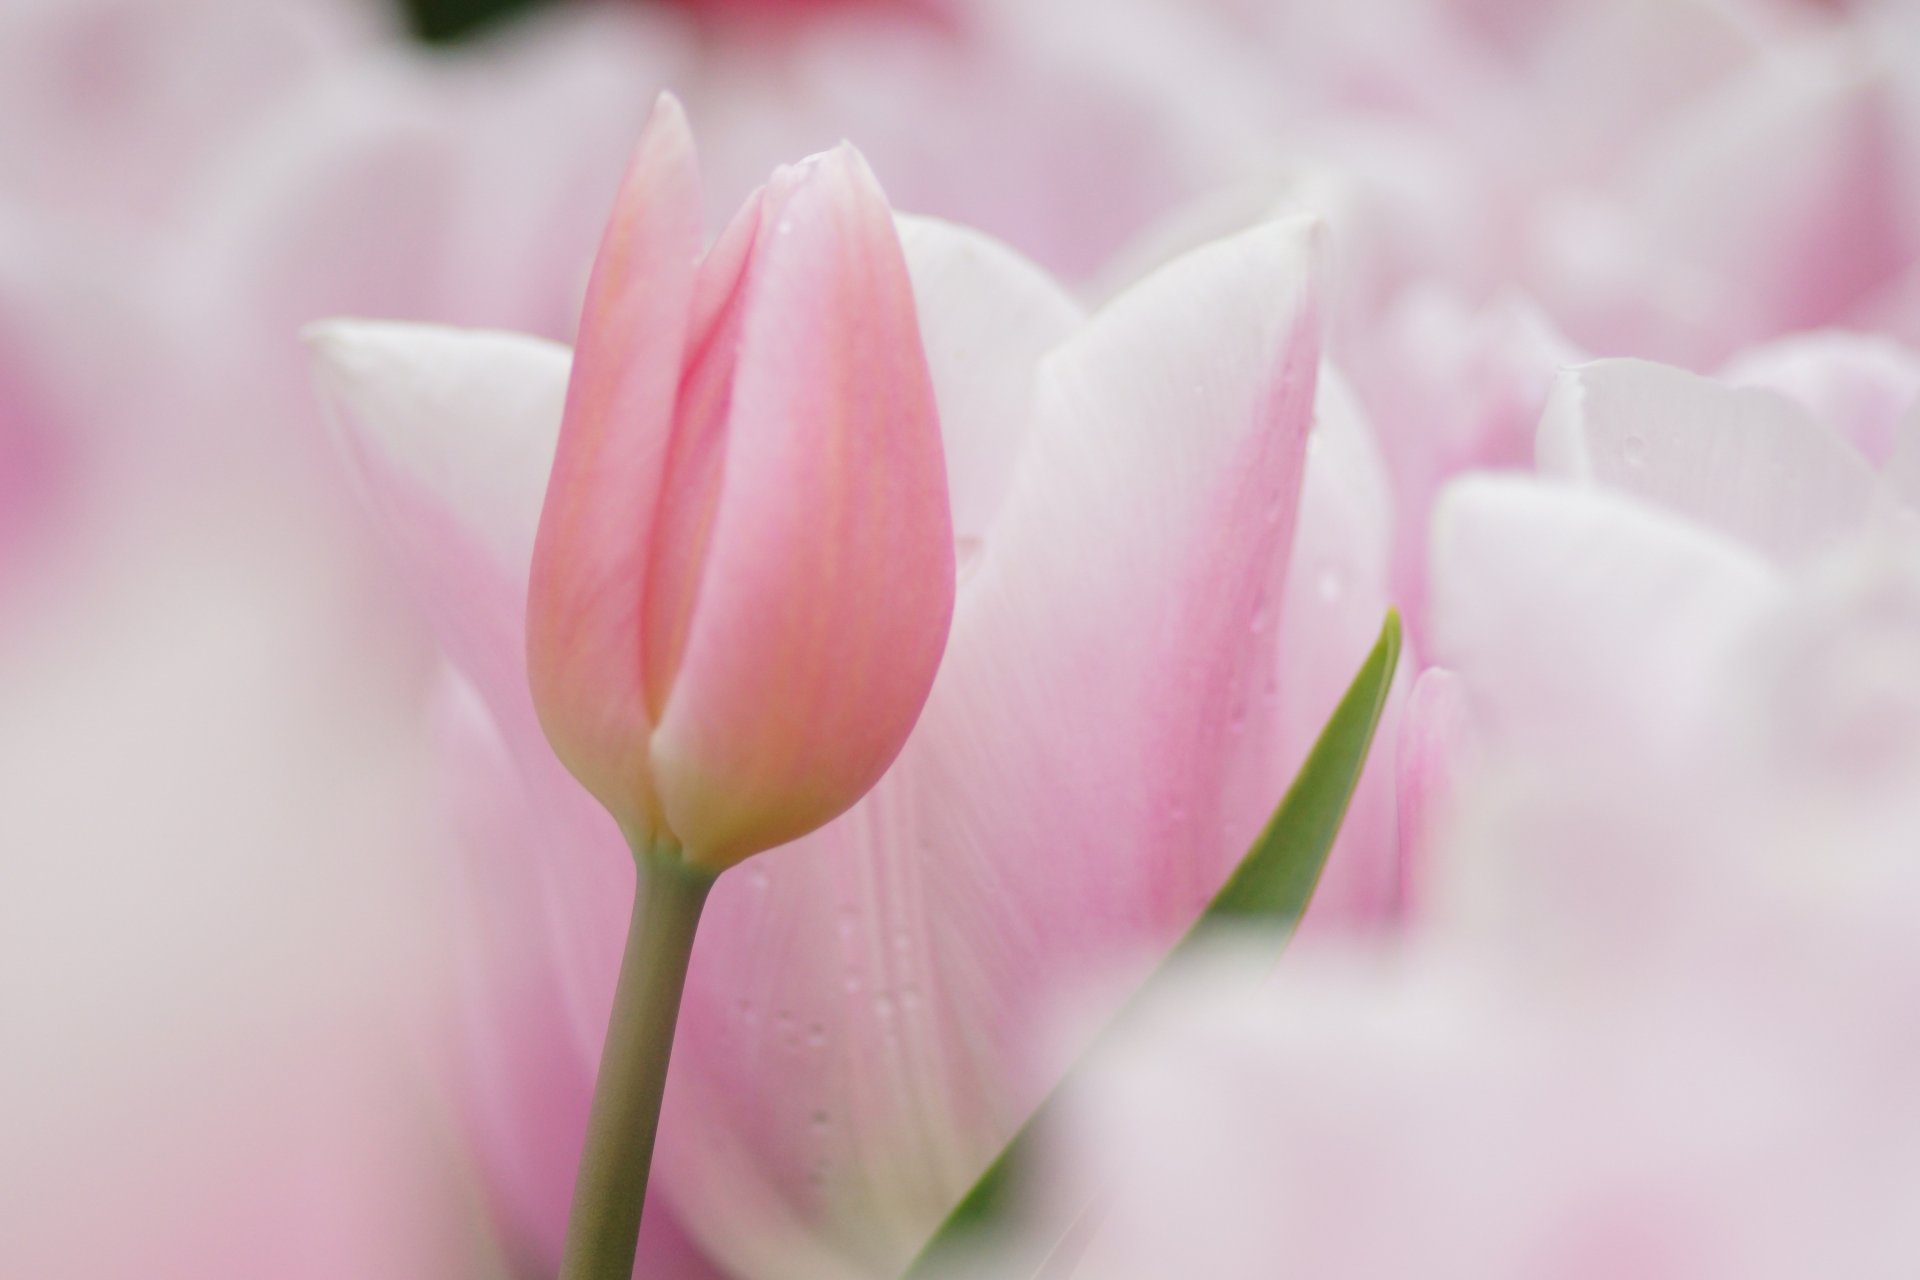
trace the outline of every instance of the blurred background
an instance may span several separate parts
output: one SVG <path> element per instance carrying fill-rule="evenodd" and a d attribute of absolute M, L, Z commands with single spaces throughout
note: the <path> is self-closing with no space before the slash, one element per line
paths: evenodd
<path fill-rule="evenodd" d="M 1415 652 L 1423 643 L 1427 509 L 1440 475 L 1462 466 L 1524 466 L 1552 369 L 1579 356 L 1641 356 L 1712 372 L 1752 344 L 1832 326 L 1920 342 L 1920 20 L 1899 0 L 1366 0 L 1330 6 L 1282 0 L 601 0 L 0 0 L 0 1273 L 44 1278 L 529 1276 L 539 1272 L 491 1202 L 465 1142 L 449 1064 L 470 1054 L 472 956 L 503 945 L 466 918 L 473 840 L 440 745 L 448 696 L 424 621 L 372 537 L 310 389 L 301 327 L 324 316 L 357 315 L 504 328 L 566 341 L 627 150 L 662 88 L 688 103 L 716 224 L 774 165 L 851 138 L 899 208 L 977 226 L 1031 257 L 1090 305 L 1184 248 L 1282 211 L 1318 211 L 1331 226 L 1330 356 L 1350 379 L 1395 499 L 1376 585 L 1407 610 Z"/>

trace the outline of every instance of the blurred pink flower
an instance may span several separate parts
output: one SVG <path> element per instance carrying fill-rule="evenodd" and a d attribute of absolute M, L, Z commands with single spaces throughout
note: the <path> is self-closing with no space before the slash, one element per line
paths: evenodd
<path fill-rule="evenodd" d="M 1727 367 L 1726 382 L 1639 360 L 1603 360 L 1564 368 L 1554 379 L 1534 440 L 1537 473 L 1562 485 L 1502 489 L 1481 478 L 1439 508 L 1431 537 L 1433 618 L 1425 657 L 1453 671 L 1447 692 L 1423 687 L 1412 708 L 1402 782 L 1423 810 L 1446 807 L 1445 793 L 1461 770 L 1441 744 L 1456 743 L 1461 759 L 1475 759 L 1488 742 L 1533 742 L 1538 735 L 1584 752 L 1639 751 L 1646 759 L 1689 760 L 1711 748 L 1692 735 L 1696 709 L 1713 683 L 1707 658 L 1765 597 L 1749 585 L 1810 571 L 1870 531 L 1910 523 L 1920 484 L 1920 358 L 1883 339 L 1822 331 L 1743 352 Z M 1651 505 L 1648 518 L 1672 521 L 1671 536 L 1645 541 L 1638 523 L 1588 502 L 1588 490 Z M 1536 519 L 1541 532 L 1517 539 L 1512 521 Z"/>

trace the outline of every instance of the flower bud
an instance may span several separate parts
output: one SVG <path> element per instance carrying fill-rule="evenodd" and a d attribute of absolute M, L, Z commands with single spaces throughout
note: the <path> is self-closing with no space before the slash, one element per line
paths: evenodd
<path fill-rule="evenodd" d="M 713 872 L 827 823 L 867 792 L 894 759 L 922 708 L 946 642 L 954 598 L 954 557 L 942 442 L 907 271 L 887 203 L 861 157 L 847 145 L 776 173 L 703 256 L 694 147 L 678 103 L 663 96 L 625 181 L 589 285 L 558 447 L 534 551 L 528 608 L 528 660 L 535 706 L 556 754 L 619 821 L 636 848 L 676 845 L 688 861 Z"/>

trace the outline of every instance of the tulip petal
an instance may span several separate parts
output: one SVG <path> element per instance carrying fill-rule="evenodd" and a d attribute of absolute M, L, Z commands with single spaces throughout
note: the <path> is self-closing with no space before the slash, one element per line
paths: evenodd
<path fill-rule="evenodd" d="M 1139 972 L 1178 937 L 1256 833 L 1290 779 L 1276 760 L 1258 811 L 1226 814 L 1216 763 L 1226 751 L 1236 680 L 1263 681 L 1276 642 L 1273 606 L 1302 471 L 1318 357 L 1312 282 L 1317 236 L 1299 220 L 1258 228 L 1180 259 L 1129 291 L 1040 364 L 1037 415 L 959 603 L 952 639 L 927 707 L 899 759 L 866 800 L 828 827 L 721 880 L 710 900 L 683 1010 L 657 1168 L 700 1241 L 738 1274 L 804 1277 L 898 1272 L 1037 1100 L 1072 1050 L 1038 1064 L 1021 1054 L 1068 984 L 1093 978 L 1116 954 L 1136 957 Z M 1248 739 L 1270 734 L 1258 693 L 1248 704 Z M 1168 880 L 1192 883 L 1193 899 L 1160 888 Z M 929 322 L 929 339 L 959 330 Z"/>
<path fill-rule="evenodd" d="M 664 95 L 648 124 L 616 204 L 588 289 L 561 435 L 536 544 L 527 610 L 527 665 L 541 719 L 557 754 L 635 839 L 651 836 L 658 824 L 648 786 L 646 751 L 651 719 L 644 686 L 643 610 L 650 545 L 672 431 L 675 398 L 686 344 L 700 243 L 700 189 L 691 136 L 678 102 Z"/>
<path fill-rule="evenodd" d="M 604 812 L 564 770 L 547 747 L 533 711 L 524 658 L 526 576 L 545 475 L 557 436 L 569 365 L 565 348 L 533 338 L 411 325 L 337 321 L 310 328 L 318 387 L 336 420 L 374 522 L 413 591 L 448 661 L 480 699 L 513 757 L 548 839 L 537 860 L 544 891 L 530 908 L 547 916 L 567 999 L 565 1011 L 582 1046 L 597 1046 L 614 984 L 608 957 L 617 956 L 633 880 L 629 861 L 616 855 L 620 836 Z"/>
<path fill-rule="evenodd" d="M 1752 625 L 1777 596 L 1778 578 L 1756 554 L 1729 539 L 1618 494 L 1512 477 L 1480 476 L 1458 481 L 1444 492 L 1434 520 L 1433 659 L 1454 669 L 1466 684 L 1475 721 L 1523 742 L 1577 728 L 1594 744 L 1630 743 L 1652 756 L 1685 751 L 1730 639 Z"/>
<path fill-rule="evenodd" d="M 495 718 L 508 725 L 529 710 L 523 654 L 524 592 L 544 474 L 557 433 L 568 368 L 568 353 L 556 344 L 519 336 L 390 323 L 332 321 L 308 329 L 318 388 L 334 420 L 377 527 L 417 596 L 440 644 L 458 671 L 479 691 Z"/>
<path fill-rule="evenodd" d="M 338 424 L 351 434 L 350 452 L 363 466 L 375 458 L 435 502 L 486 548 L 511 583 L 525 584 L 557 437 L 570 362 L 566 347 L 517 334 L 378 321 L 335 320 L 312 325 L 306 331 L 322 392 L 341 413 Z"/>
<path fill-rule="evenodd" d="M 1388 588 L 1394 532 L 1393 497 L 1382 458 L 1353 393 L 1334 369 L 1323 366 L 1307 448 L 1298 522 L 1290 555 L 1276 565 L 1275 590 L 1281 602 L 1260 696 L 1265 713 L 1229 723 L 1237 748 L 1226 764 L 1227 806 L 1236 814 L 1273 801 L 1276 777 L 1293 778 L 1371 647 L 1391 602 Z M 1400 864 L 1390 750 L 1376 749 L 1369 758 L 1303 925 L 1308 933 L 1390 919 L 1401 907 Z M 1382 718 L 1382 742 L 1396 737 L 1409 677 L 1393 681 Z"/>
<path fill-rule="evenodd" d="M 747 283 L 719 498 L 682 662 L 653 741 L 652 765 L 667 824 L 693 859 L 717 868 L 818 827 L 866 791 L 888 766 L 919 711 L 946 641 L 955 561 L 938 422 L 907 272 L 884 198 L 857 153 L 843 147 L 775 177 L 766 197 Z"/>
<path fill-rule="evenodd" d="M 1743 352 L 1718 375 L 1728 385 L 1766 388 L 1795 400 L 1839 432 L 1875 466 L 1884 466 L 1894 451 L 1900 417 L 1920 399 L 1920 356 L 1885 337 L 1836 330 L 1794 335 Z"/>
<path fill-rule="evenodd" d="M 1912 262 L 1913 247 L 1894 174 L 1900 171 L 1898 126 L 1892 121 L 1892 59 L 1874 59 L 1846 42 L 1806 42 L 1758 62 L 1679 119 L 1628 178 L 1630 219 L 1660 255 L 1661 267 L 1689 281 L 1695 303 L 1718 324 L 1691 337 L 1709 350 L 1720 343 L 1842 323 Z"/>
<path fill-rule="evenodd" d="M 898 215 L 896 222 L 910 273 L 941 420 L 955 536 L 964 559 L 977 549 L 1001 504 L 1029 429 L 1035 368 L 1040 358 L 1071 335 L 1085 319 L 1081 309 L 1047 274 L 1005 246 L 980 232 L 936 219 Z"/>
<path fill-rule="evenodd" d="M 1540 424 L 1536 451 L 1541 472 L 1617 487 L 1715 527 L 1776 558 L 1790 561 L 1814 554 L 1857 525 L 1866 516 L 1873 488 L 1872 470 L 1852 446 L 1797 405 L 1771 392 L 1730 389 L 1682 370 L 1637 360 L 1604 360 L 1565 371 L 1557 381 Z"/>
<path fill-rule="evenodd" d="M 759 232 L 762 196 L 757 194 L 728 226 L 701 264 L 696 278 L 686 366 L 681 373 L 671 441 L 666 453 L 666 473 L 651 533 L 651 557 L 646 578 L 642 646 L 649 713 L 657 719 L 676 678 L 704 568 L 718 501 L 741 328 L 748 263 Z"/>
<path fill-rule="evenodd" d="M 1272 637 L 1262 633 L 1295 524 L 1317 373 L 1319 336 L 1312 283 L 1319 224 L 1295 218 L 1257 228 L 1179 259 L 1115 301 L 1041 365 L 1032 439 L 955 625 L 959 658 L 939 693 L 964 687 L 975 745 L 1001 757 L 968 764 L 1006 787 L 996 805 L 1019 823 L 994 844 L 1052 850 L 1014 873 L 1038 881 L 1021 899 L 1043 916 L 1073 915 L 1102 932 L 1111 915 L 1190 920 L 1255 833 L 1286 778 L 1277 772 L 1260 810 L 1228 816 L 1217 808 L 1233 718 L 1267 713 L 1251 686 Z M 1077 905 L 1047 899 L 1070 890 Z"/>
<path fill-rule="evenodd" d="M 449 1070 L 470 1151 L 485 1179 L 493 1223 L 509 1255 L 535 1274 L 557 1272 L 594 1083 L 597 1039 L 583 1038 L 567 1021 L 567 996 L 553 961 L 555 938 L 567 925 L 552 914 L 542 869 L 557 831 L 541 823 L 515 745 L 551 756 L 536 728 L 530 741 L 512 744 L 501 735 L 478 696 L 457 676 L 446 670 L 433 688 L 431 714 L 453 792 L 448 802 L 466 857 L 456 869 L 453 890 L 460 926 L 453 934 L 461 1035 Z M 719 1280 L 719 1273 L 699 1257 L 663 1196 L 652 1194 L 640 1237 L 635 1273 L 664 1280 Z M 608 866 L 624 867 L 612 832 L 609 839 L 587 840 Z M 600 939 L 617 949 L 618 936 Z"/>

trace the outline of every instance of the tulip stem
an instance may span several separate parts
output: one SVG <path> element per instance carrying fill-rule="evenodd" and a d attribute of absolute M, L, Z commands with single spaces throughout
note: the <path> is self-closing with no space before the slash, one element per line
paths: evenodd
<path fill-rule="evenodd" d="M 714 877 L 683 862 L 677 848 L 654 848 L 636 858 L 639 869 L 632 919 L 588 1122 L 587 1134 L 573 1196 L 559 1280 L 631 1280 L 669 1058 L 696 928 Z"/>

